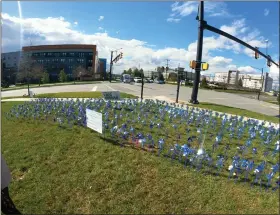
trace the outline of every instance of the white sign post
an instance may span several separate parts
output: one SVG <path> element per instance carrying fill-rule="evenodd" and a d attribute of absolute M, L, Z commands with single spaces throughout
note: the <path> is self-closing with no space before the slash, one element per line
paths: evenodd
<path fill-rule="evenodd" d="M 97 131 L 97 132 L 102 134 L 103 127 L 102 120 L 102 113 L 97 112 L 89 109 L 86 109 L 87 126 L 88 127 L 95 131 Z"/>
<path fill-rule="evenodd" d="M 120 92 L 118 91 L 110 91 L 108 92 L 102 92 L 104 99 L 109 100 L 120 100 Z"/>
<path fill-rule="evenodd" d="M 30 90 L 29 93 L 30 93 L 30 97 L 33 98 L 34 96 L 34 94 L 32 90 Z"/>

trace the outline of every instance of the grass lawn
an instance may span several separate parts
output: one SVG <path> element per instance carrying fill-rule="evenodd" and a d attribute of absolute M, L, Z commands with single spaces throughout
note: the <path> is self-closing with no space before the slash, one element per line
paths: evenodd
<path fill-rule="evenodd" d="M 239 115 L 257 119 L 268 121 L 276 123 L 279 123 L 279 118 L 272 116 L 270 116 L 254 112 L 243 109 L 236 108 L 227 106 L 213 104 L 211 103 L 202 102 L 197 106 L 199 107 L 207 109 L 211 109 L 219 112 L 223 112 L 231 114 Z"/>
<path fill-rule="evenodd" d="M 218 112 L 222 112 L 230 114 L 243 116 L 256 119 L 263 120 L 275 123 L 279 123 L 279 119 L 278 117 L 270 116 L 262 114 L 255 112 L 250 111 L 233 107 L 221 105 L 210 103 L 204 102 L 200 102 L 200 104 L 196 105 L 191 104 L 182 102 L 185 104 L 192 106 L 206 109 L 210 109 Z"/>
<path fill-rule="evenodd" d="M 266 102 L 278 105 L 280 105 L 280 103 L 279 102 L 275 100 L 276 101 L 266 101 Z"/>
<path fill-rule="evenodd" d="M 66 92 L 54 93 L 38 94 L 34 97 L 37 98 L 101 98 L 103 97 L 101 92 L 95 91 L 97 92 Z M 139 97 L 129 94 L 120 92 L 120 97 L 123 98 L 137 98 Z M 16 97 L 3 97 L 2 99 L 20 98 L 24 98 L 23 96 L 20 96 Z"/>
<path fill-rule="evenodd" d="M 46 87 L 55 86 L 72 85 L 77 84 L 75 85 L 92 84 L 101 83 L 101 81 L 78 81 L 74 82 L 70 82 L 56 83 L 41 84 L 40 86 L 37 84 L 30 84 L 30 88 Z M 18 90 L 19 89 L 26 89 L 28 88 L 27 85 L 22 85 L 24 86 L 18 86 L 6 88 L 1 88 L 1 91 Z"/>
<path fill-rule="evenodd" d="M 225 90 L 221 89 L 213 89 L 214 91 L 221 92 L 229 93 L 240 94 L 251 94 L 256 95 L 259 93 L 251 91 L 239 90 L 229 89 Z M 268 95 L 265 93 L 261 92 L 260 96 L 261 95 Z"/>
<path fill-rule="evenodd" d="M 247 183 L 228 181 L 225 175 L 216 176 L 198 173 L 189 167 L 185 168 L 177 162 L 171 163 L 169 158 L 158 157 L 151 153 L 133 147 L 121 147 L 108 140 L 100 140 L 100 135 L 88 129 L 80 127 L 66 128 L 61 128 L 51 122 L 39 121 L 8 120 L 2 117 L 2 153 L 12 171 L 13 179 L 10 190 L 11 196 L 19 210 L 24 214 L 51 213 L 63 214 L 67 213 L 94 214 L 125 214 L 140 213 L 149 214 L 172 213 L 235 214 L 277 214 L 279 210 L 279 197 L 277 192 L 270 192 L 260 191 L 259 187 L 251 188 Z M 16 102 L 2 102 L 2 115 L 10 109 L 13 105 L 22 103 Z"/>

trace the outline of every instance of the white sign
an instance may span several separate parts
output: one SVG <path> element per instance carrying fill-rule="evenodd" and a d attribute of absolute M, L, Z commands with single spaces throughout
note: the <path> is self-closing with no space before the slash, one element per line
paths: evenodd
<path fill-rule="evenodd" d="M 33 98 L 34 96 L 33 90 L 32 92 L 30 89 L 29 94 L 30 92 L 30 97 Z"/>
<path fill-rule="evenodd" d="M 120 100 L 120 92 L 118 91 L 111 91 L 109 92 L 102 92 L 104 99 L 109 100 Z"/>
<path fill-rule="evenodd" d="M 102 126 L 103 128 L 102 119 L 102 113 L 97 112 L 89 109 L 86 109 L 87 127 L 91 128 L 92 129 L 97 132 L 102 134 Z"/>

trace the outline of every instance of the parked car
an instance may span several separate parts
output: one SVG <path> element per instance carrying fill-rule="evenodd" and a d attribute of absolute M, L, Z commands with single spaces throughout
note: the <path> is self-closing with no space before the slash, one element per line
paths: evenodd
<path fill-rule="evenodd" d="M 161 84 L 165 84 L 165 81 L 157 79 L 156 78 L 155 83 Z"/>
<path fill-rule="evenodd" d="M 153 83 L 153 80 L 146 78 L 145 81 L 145 83 Z"/>
<path fill-rule="evenodd" d="M 134 79 L 135 83 L 141 83 L 142 81 L 143 80 L 139 77 L 135 77 Z"/>

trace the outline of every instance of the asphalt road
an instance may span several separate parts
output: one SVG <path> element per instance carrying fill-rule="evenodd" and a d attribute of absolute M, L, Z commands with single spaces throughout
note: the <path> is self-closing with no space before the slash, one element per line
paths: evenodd
<path fill-rule="evenodd" d="M 279 106 L 265 102 L 254 99 L 248 98 L 235 94 L 199 89 L 198 100 L 201 102 L 206 102 L 240 108 L 272 116 L 279 116 Z M 117 91 L 124 92 L 135 95 L 140 97 L 141 93 L 141 84 L 136 84 L 112 83 L 105 82 L 103 83 L 76 85 L 57 86 L 36 88 L 30 89 L 36 94 L 48 93 L 67 92 L 74 92 L 97 91 Z M 146 83 L 145 82 L 143 94 L 145 98 L 153 98 L 173 100 L 175 101 L 176 95 L 177 86 L 175 85 L 163 84 L 165 85 Z M 179 100 L 187 102 L 191 96 L 192 88 L 181 86 L 180 91 Z M 19 90 L 14 90 L 1 92 L 2 98 L 7 97 L 17 96 L 21 96 L 27 93 L 27 89 L 21 89 Z"/>

